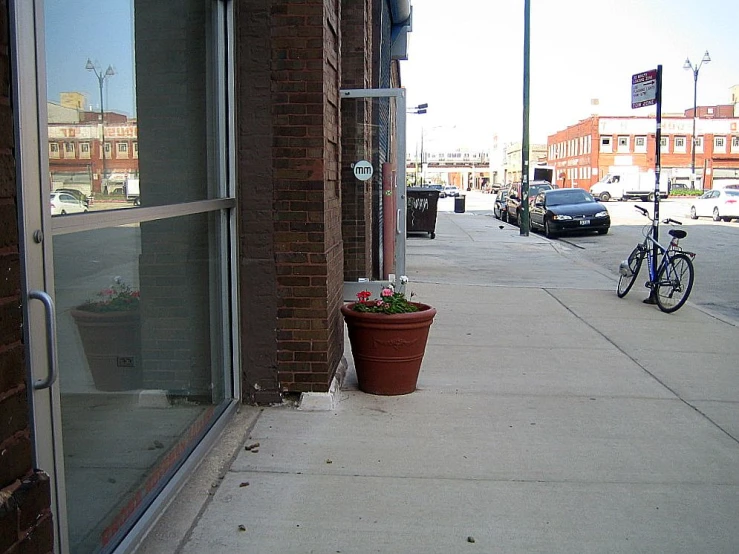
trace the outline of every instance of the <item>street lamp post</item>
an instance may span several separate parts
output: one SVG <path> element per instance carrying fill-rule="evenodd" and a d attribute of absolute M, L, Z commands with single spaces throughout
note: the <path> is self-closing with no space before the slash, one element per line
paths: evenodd
<path fill-rule="evenodd" d="M 88 57 L 85 67 L 86 70 L 93 71 L 99 82 L 100 102 L 100 114 L 101 136 L 102 171 L 101 176 L 101 190 L 106 173 L 106 160 L 105 145 L 104 122 L 104 99 L 103 90 L 105 79 L 113 76 L 116 73 L 110 64 L 104 73 L 101 68 L 97 68 Z"/>
<path fill-rule="evenodd" d="M 694 80 L 694 99 L 693 112 L 692 135 L 692 142 L 691 177 L 691 189 L 695 189 L 696 174 L 695 173 L 696 149 L 697 140 L 696 135 L 697 103 L 697 86 L 699 71 L 701 67 L 704 63 L 709 63 L 711 59 L 707 49 L 699 64 L 695 66 L 691 63 L 690 59 L 686 58 L 683 68 L 693 72 Z"/>
<path fill-rule="evenodd" d="M 422 115 L 427 113 L 428 103 L 423 103 L 412 107 L 407 110 L 408 114 Z M 418 159 L 416 158 L 414 177 L 414 186 L 418 184 Z M 421 164 L 423 168 L 423 125 L 421 131 Z M 418 154 L 418 150 L 416 148 L 416 154 Z M 422 185 L 424 184 L 422 180 Z"/>

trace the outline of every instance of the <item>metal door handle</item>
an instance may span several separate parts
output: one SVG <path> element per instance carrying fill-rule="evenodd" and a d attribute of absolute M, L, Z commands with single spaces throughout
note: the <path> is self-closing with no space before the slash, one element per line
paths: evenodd
<path fill-rule="evenodd" d="M 398 209 L 397 211 L 396 224 L 396 228 L 397 234 L 401 234 L 401 224 L 400 220 L 401 216 L 401 209 Z"/>
<path fill-rule="evenodd" d="M 50 295 L 43 291 L 37 290 L 29 291 L 29 298 L 39 300 L 44 304 L 45 310 L 45 315 L 47 350 L 47 354 L 49 362 L 49 370 L 46 378 L 36 380 L 33 384 L 34 391 L 52 387 L 56 379 L 57 372 L 56 327 L 56 320 L 54 303 Z"/>

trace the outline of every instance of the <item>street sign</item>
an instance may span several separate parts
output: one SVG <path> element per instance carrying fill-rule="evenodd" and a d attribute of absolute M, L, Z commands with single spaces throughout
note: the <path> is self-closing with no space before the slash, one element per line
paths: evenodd
<path fill-rule="evenodd" d="M 356 162 L 353 166 L 353 170 L 355 177 L 361 181 L 365 181 L 371 178 L 374 172 L 373 167 L 370 162 L 363 160 Z"/>
<path fill-rule="evenodd" d="M 632 75 L 632 87 L 631 91 L 632 109 L 653 105 L 657 102 L 657 69 Z"/>

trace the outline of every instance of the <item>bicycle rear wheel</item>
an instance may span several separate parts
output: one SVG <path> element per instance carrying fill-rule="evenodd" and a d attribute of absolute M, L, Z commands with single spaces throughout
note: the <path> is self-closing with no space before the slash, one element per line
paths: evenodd
<path fill-rule="evenodd" d="M 691 259 L 685 254 L 680 253 L 672 255 L 667 264 L 662 266 L 659 272 L 655 289 L 656 300 L 659 308 L 664 312 L 671 313 L 682 307 L 687 300 L 691 292 L 694 280 L 694 268 Z"/>
<path fill-rule="evenodd" d="M 640 245 L 633 250 L 626 261 L 626 267 L 620 267 L 620 273 L 617 290 L 617 294 L 619 298 L 623 298 L 630 290 L 636 280 L 642 264 L 645 253 L 640 247 Z"/>

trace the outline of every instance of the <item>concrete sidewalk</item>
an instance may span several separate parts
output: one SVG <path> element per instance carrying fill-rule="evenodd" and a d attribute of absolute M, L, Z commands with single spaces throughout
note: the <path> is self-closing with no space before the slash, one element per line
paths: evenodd
<path fill-rule="evenodd" d="M 625 299 L 616 298 L 614 274 L 578 262 L 564 244 L 535 235 L 520 237 L 518 229 L 495 220 L 488 211 L 459 213 L 440 212 L 434 241 L 423 235 L 408 238 L 409 286 L 418 299 L 437 308 L 416 393 L 397 397 L 372 396 L 357 391 L 348 345 L 350 368 L 334 412 L 304 412 L 291 407 L 259 409 L 245 407 L 224 438 L 225 449 L 215 451 L 138 552 L 370 553 L 545 552 L 549 553 L 638 552 L 739 552 L 739 371 L 739 328 L 688 305 L 670 316 L 642 302 L 647 290 L 637 284 Z M 225 467 L 219 478 L 208 480 L 215 468 Z"/>

